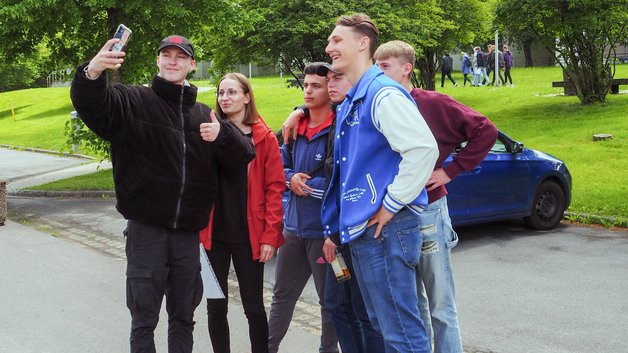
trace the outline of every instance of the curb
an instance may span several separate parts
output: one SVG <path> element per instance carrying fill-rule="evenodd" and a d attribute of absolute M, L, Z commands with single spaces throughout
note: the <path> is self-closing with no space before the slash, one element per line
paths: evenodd
<path fill-rule="evenodd" d="M 605 216 L 601 216 L 593 214 L 574 212 L 565 212 L 564 220 L 572 221 L 581 224 L 599 224 L 605 226 L 612 223 L 614 228 L 623 228 L 628 230 L 628 219 L 622 219 L 617 217 Z"/>
<path fill-rule="evenodd" d="M 56 151 L 38 148 L 27 147 L 10 145 L 4 144 L 0 144 L 0 148 L 3 148 L 13 150 L 33 152 L 42 153 L 60 156 L 73 158 L 90 160 L 94 161 L 98 159 L 91 156 L 69 152 Z"/>
<path fill-rule="evenodd" d="M 58 191 L 36 190 L 32 190 L 25 189 L 17 191 L 11 191 L 7 193 L 9 196 L 18 197 L 35 197 L 66 198 L 79 198 L 83 197 L 94 198 L 115 198 L 115 191 L 109 190 L 97 190 L 75 191 Z"/>

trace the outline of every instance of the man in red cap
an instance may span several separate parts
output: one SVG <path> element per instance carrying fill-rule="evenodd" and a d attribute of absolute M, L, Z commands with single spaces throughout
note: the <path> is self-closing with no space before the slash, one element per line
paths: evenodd
<path fill-rule="evenodd" d="M 156 63 L 160 73 L 154 77 L 150 87 L 106 83 L 105 69 L 119 69 L 124 61 L 125 52 L 109 50 L 119 39 L 110 39 L 90 62 L 79 66 L 71 87 L 71 99 L 80 117 L 91 130 L 110 143 L 117 203 L 116 208 L 129 221 L 125 231 L 127 263 L 126 277 L 127 303 L 132 318 L 130 344 L 132 353 L 155 353 L 154 330 L 158 321 L 162 300 L 165 294 L 168 314 L 168 352 L 173 353 L 191 353 L 193 343 L 194 311 L 202 299 L 203 289 L 200 275 L 198 231 L 206 226 L 217 188 L 217 173 L 228 173 L 254 158 L 254 146 L 233 124 L 217 120 L 211 108 L 196 101 L 197 89 L 186 80 L 187 74 L 195 68 L 194 49 L 189 39 L 173 34 L 160 42 Z"/>

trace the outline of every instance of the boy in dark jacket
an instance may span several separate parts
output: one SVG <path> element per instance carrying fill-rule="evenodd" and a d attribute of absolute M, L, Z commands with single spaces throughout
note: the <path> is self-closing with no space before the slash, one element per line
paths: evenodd
<path fill-rule="evenodd" d="M 79 66 L 71 87 L 71 99 L 80 117 L 91 130 L 110 143 L 118 211 L 129 221 L 125 231 L 127 263 L 127 305 L 132 316 L 130 342 L 131 352 L 155 352 L 153 334 L 158 321 L 162 299 L 165 294 L 168 314 L 168 349 L 170 353 L 191 353 L 193 344 L 194 310 L 200 302 L 203 290 L 200 276 L 198 231 L 206 226 L 216 191 L 217 172 L 228 173 L 238 167 L 242 160 L 250 161 L 254 156 L 254 148 L 235 126 L 224 121 L 217 121 L 210 108 L 196 101 L 197 88 L 187 83 L 186 76 L 195 67 L 194 48 L 187 38 L 172 34 L 162 40 L 157 51 L 157 65 L 160 73 L 153 78 L 151 87 L 107 84 L 105 69 L 118 69 L 124 62 L 125 52 L 109 50 L 119 39 L 110 39 L 90 62 Z M 213 142 L 202 141 L 202 135 Z"/>
<path fill-rule="evenodd" d="M 456 82 L 453 78 L 451 74 L 453 69 L 453 60 L 450 56 L 448 52 L 445 52 L 442 58 L 441 59 L 441 87 L 444 87 L 445 77 L 446 75 L 452 83 L 457 87 L 457 83 Z"/>

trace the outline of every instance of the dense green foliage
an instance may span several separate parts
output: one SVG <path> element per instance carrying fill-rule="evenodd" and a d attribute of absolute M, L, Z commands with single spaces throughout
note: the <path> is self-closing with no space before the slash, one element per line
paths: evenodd
<path fill-rule="evenodd" d="M 604 102 L 609 91 L 613 73 L 610 60 L 617 45 L 628 43 L 628 0 L 556 0 L 548 1 L 526 0 L 500 0 L 496 9 L 496 19 L 507 32 L 518 38 L 526 38 L 532 31 L 562 66 L 566 74 L 574 84 L 578 97 L 583 104 L 589 104 L 597 102 Z"/>
<path fill-rule="evenodd" d="M 200 28 L 210 32 L 225 23 L 232 22 L 232 17 L 238 15 L 232 11 L 233 2 L 228 0 L 189 0 L 181 2 L 143 0 L 124 1 L 102 0 L 79 1 L 67 0 L 49 0 L 45 1 L 23 0 L 0 0 L 0 37 L 12 39 L 0 42 L 0 57 L 12 60 L 17 54 L 30 56 L 43 44 L 50 50 L 50 57 L 55 59 L 41 64 L 39 70 L 44 72 L 75 67 L 79 64 L 90 59 L 103 46 L 107 39 L 112 37 L 119 23 L 125 23 L 133 32 L 123 67 L 114 73 L 112 80 L 126 82 L 146 82 L 156 70 L 155 66 L 146 65 L 156 60 L 156 48 L 163 37 L 175 33 L 190 37 L 202 34 Z M 198 59 L 203 59 L 203 52 L 199 51 Z"/>
<path fill-rule="evenodd" d="M 478 37 L 485 38 L 490 15 L 486 3 L 479 0 L 406 0 L 387 2 L 368 0 L 333 0 L 322 2 L 315 0 L 241 0 L 238 8 L 246 19 L 240 26 L 231 25 L 229 32 L 222 31 L 219 36 L 208 33 L 208 37 L 201 39 L 213 58 L 215 71 L 224 72 L 231 69 L 238 63 L 255 62 L 273 66 L 279 64 L 292 76 L 301 73 L 307 63 L 317 61 L 329 61 L 325 51 L 327 39 L 340 15 L 361 12 L 367 13 L 380 29 L 380 43 L 399 38 L 414 45 L 418 55 L 419 79 L 417 83 L 426 88 L 434 89 L 434 75 L 437 65 L 437 60 L 445 49 L 450 49 L 460 46 L 470 46 Z"/>

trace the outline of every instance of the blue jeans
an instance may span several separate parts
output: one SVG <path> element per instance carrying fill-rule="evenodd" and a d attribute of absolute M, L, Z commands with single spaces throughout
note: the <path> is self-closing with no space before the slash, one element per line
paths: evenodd
<path fill-rule="evenodd" d="M 421 316 L 428 332 L 433 331 L 434 339 L 434 353 L 462 353 L 463 351 L 455 299 L 455 290 L 453 273 L 451 263 L 451 249 L 457 245 L 458 237 L 451 225 L 446 196 L 428 205 L 428 206 L 419 217 L 420 227 L 422 236 L 421 257 L 417 274 L 417 287 L 425 289 L 421 292 L 420 303 L 429 302 L 429 311 L 426 305 L 420 305 Z"/>
<path fill-rule="evenodd" d="M 482 83 L 485 79 L 487 84 L 490 82 L 490 79 L 487 73 L 487 68 L 485 67 L 480 67 L 481 71 L 481 77 L 479 83 Z"/>
<path fill-rule="evenodd" d="M 325 305 L 330 315 L 343 353 L 385 353 L 382 335 L 374 329 L 370 322 L 358 284 L 355 278 L 355 271 L 351 259 L 350 251 L 348 246 L 344 246 L 339 249 L 353 278 L 341 283 L 336 280 L 334 272 L 330 266 L 328 266 L 325 287 Z"/>
<path fill-rule="evenodd" d="M 350 246 L 355 273 L 371 323 L 375 329 L 382 333 L 387 353 L 431 353 L 426 331 L 419 313 L 416 274 L 420 256 L 421 235 L 418 226 L 418 217 L 404 208 L 384 226 L 379 237 L 373 238 L 377 226 L 371 226 L 358 238 L 351 242 Z"/>

